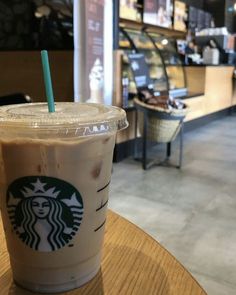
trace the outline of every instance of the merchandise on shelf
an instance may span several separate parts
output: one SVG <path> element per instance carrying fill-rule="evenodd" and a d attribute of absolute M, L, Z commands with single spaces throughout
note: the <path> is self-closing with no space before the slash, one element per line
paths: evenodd
<path fill-rule="evenodd" d="M 172 7 L 172 1 L 170 0 L 145 0 L 144 3 L 143 22 L 147 24 L 150 24 L 159 26 L 167 28 L 171 28 L 172 26 L 172 21 L 171 19 L 173 10 Z"/>
<path fill-rule="evenodd" d="M 131 20 L 139 22 L 141 22 L 142 18 L 140 8 L 139 10 L 139 5 L 137 0 L 120 0 L 120 8 L 119 6 L 120 12 L 120 18 L 125 18 L 123 19 Z"/>
<path fill-rule="evenodd" d="M 183 31 L 185 32 L 187 28 L 186 25 L 187 17 L 187 13 L 186 4 L 183 2 L 179 1 L 175 1 L 174 4 L 174 29 L 176 30 Z"/>

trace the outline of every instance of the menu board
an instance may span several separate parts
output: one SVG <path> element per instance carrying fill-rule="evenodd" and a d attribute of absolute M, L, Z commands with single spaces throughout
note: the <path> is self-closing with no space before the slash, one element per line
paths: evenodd
<path fill-rule="evenodd" d="M 172 23 L 171 19 L 172 15 L 172 9 L 171 0 L 144 0 L 144 8 L 143 19 L 144 23 L 152 24 L 155 25 L 163 27 L 170 28 L 172 27 Z"/>
<path fill-rule="evenodd" d="M 210 13 L 206 12 L 205 13 L 205 28 L 210 28 L 211 27 L 212 15 Z"/>
<path fill-rule="evenodd" d="M 200 31 L 204 29 L 205 27 L 205 11 L 198 9 L 198 13 L 197 24 L 198 31 Z"/>
<path fill-rule="evenodd" d="M 94 102 L 98 102 L 103 103 L 104 77 L 104 62 L 103 58 L 104 46 L 104 36 L 103 32 L 104 28 L 104 0 L 86 0 L 85 14 L 86 24 L 85 22 L 86 30 L 86 77 L 88 77 L 86 84 L 87 91 L 86 91 L 89 95 L 89 101 Z"/>
<path fill-rule="evenodd" d="M 183 31 L 185 32 L 187 28 L 186 27 L 187 14 L 186 5 L 184 2 L 179 1 L 175 1 L 174 4 L 174 29 L 176 30 Z"/>
<path fill-rule="evenodd" d="M 188 17 L 188 27 L 190 31 L 195 32 L 197 28 L 198 16 L 198 9 L 192 6 L 189 6 Z"/>
<path fill-rule="evenodd" d="M 195 8 L 196 7 L 190 6 L 189 5 L 188 18 L 188 27 L 192 32 L 199 31 L 205 28 L 209 28 L 211 27 L 212 17 L 211 13 L 203 11 L 203 10 Z"/>
<path fill-rule="evenodd" d="M 122 18 L 135 21 L 141 21 L 141 15 L 138 9 L 137 0 L 120 0 L 120 7 L 119 5 L 120 13 L 120 18 Z"/>
<path fill-rule="evenodd" d="M 152 82 L 149 75 L 149 69 L 146 63 L 145 59 L 144 54 L 129 54 L 128 56 L 130 63 L 131 68 L 133 73 L 137 89 L 142 89 L 140 88 L 148 87 L 153 88 Z"/>
<path fill-rule="evenodd" d="M 148 24 L 157 25 L 157 23 L 158 1 L 154 0 L 145 0 L 144 3 L 143 21 L 143 22 Z"/>

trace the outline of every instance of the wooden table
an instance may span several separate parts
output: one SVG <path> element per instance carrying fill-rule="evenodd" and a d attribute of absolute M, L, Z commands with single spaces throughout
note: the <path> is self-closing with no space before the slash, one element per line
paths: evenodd
<path fill-rule="evenodd" d="M 80 288 L 63 294 L 72 295 L 98 295 L 102 294 L 113 295 L 130 295 L 128 294 L 141 295 L 173 295 L 171 294 L 182 295 L 189 294 L 194 295 L 207 294 L 195 280 L 175 258 L 157 242 L 144 232 L 134 225 L 125 219 L 109 210 L 107 219 L 106 232 L 104 246 L 104 252 L 101 269 L 94 279 L 87 284 Z M 17 287 L 12 281 L 12 276 L 1 221 L 0 223 L 0 295 L 27 295 L 36 294 Z"/>

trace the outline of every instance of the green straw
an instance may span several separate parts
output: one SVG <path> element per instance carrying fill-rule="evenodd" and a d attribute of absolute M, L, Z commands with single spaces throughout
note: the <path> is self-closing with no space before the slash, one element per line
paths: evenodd
<path fill-rule="evenodd" d="M 43 68 L 44 81 L 46 92 L 47 99 L 48 105 L 48 110 L 51 114 L 51 112 L 55 112 L 55 108 L 53 92 L 51 78 L 49 63 L 47 50 L 42 50 L 41 53 L 42 66 Z"/>

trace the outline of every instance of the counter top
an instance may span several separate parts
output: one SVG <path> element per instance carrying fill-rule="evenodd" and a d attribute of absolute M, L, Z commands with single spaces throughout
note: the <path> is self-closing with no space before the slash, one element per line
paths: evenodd
<path fill-rule="evenodd" d="M 208 64 L 189 64 L 187 65 L 187 64 L 182 66 L 187 67 L 233 67 L 236 65 L 232 64 L 220 64 L 216 65 Z"/>
<path fill-rule="evenodd" d="M 132 223 L 111 211 L 109 211 L 107 220 L 102 263 L 101 269 L 98 273 L 91 281 L 80 288 L 60 294 L 68 295 L 115 294 L 138 295 L 146 294 L 153 295 L 157 294 L 161 295 L 165 295 L 169 294 L 174 295 L 207 295 L 201 287 L 191 275 L 169 252 L 156 241 L 147 234 Z M 12 281 L 12 273 L 10 267 L 8 255 L 6 248 L 1 219 L 0 220 L 0 277 L 1 295 L 36 295 L 39 293 L 31 293 L 15 285 Z"/>
<path fill-rule="evenodd" d="M 188 91 L 186 96 L 180 98 L 185 99 L 187 99 L 197 97 L 202 96 L 206 93 L 202 92 L 194 92 Z"/>

